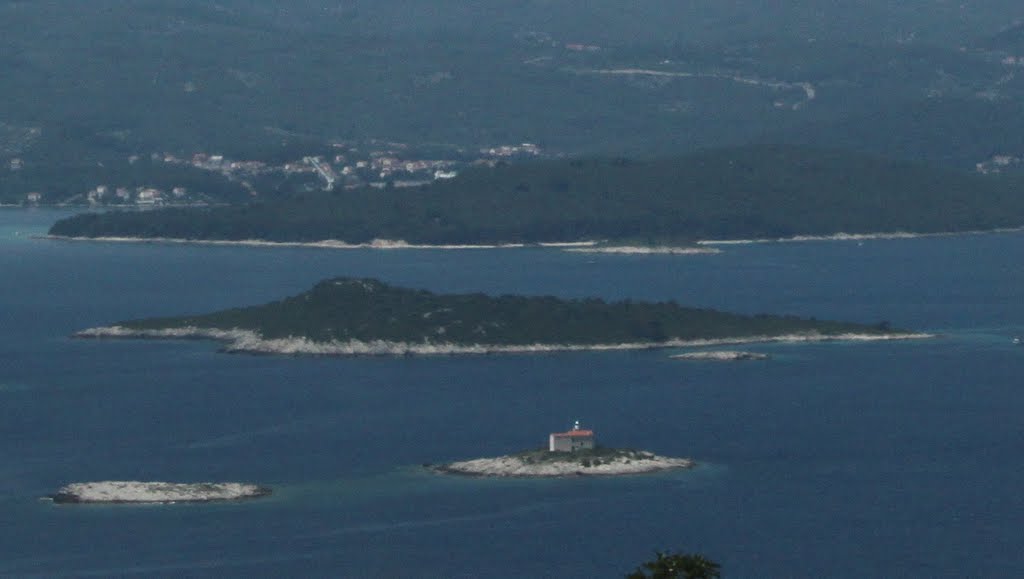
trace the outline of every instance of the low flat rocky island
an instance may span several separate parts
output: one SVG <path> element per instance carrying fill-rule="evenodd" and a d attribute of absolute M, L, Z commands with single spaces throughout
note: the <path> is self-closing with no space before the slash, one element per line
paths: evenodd
<path fill-rule="evenodd" d="M 160 503 L 235 501 L 269 496 L 272 492 L 269 487 L 252 484 L 230 482 L 226 483 L 181 483 L 126 481 L 102 481 L 96 482 L 77 483 L 66 485 L 50 496 L 54 503 L 63 504 L 80 503 L 137 504 Z"/>
<path fill-rule="evenodd" d="M 666 457 L 642 450 L 596 448 L 571 452 L 551 452 L 544 449 L 503 456 L 455 462 L 429 467 L 440 473 L 485 477 L 530 477 L 609 476 L 639 474 L 692 467 L 696 464 L 692 459 Z"/>
<path fill-rule="evenodd" d="M 647 451 L 627 449 L 606 448 L 595 445 L 595 431 L 581 428 L 578 420 L 571 430 L 549 434 L 548 448 L 528 451 L 512 455 L 463 461 L 428 467 L 439 473 L 486 477 L 531 477 L 603 476 L 639 474 L 682 468 L 692 468 L 695 463 L 691 459 L 663 457 Z"/>
<path fill-rule="evenodd" d="M 743 351 L 721 350 L 715 351 L 705 351 L 691 352 L 670 356 L 674 359 L 705 361 L 736 361 L 759 360 L 766 360 L 771 357 L 767 354 Z"/>

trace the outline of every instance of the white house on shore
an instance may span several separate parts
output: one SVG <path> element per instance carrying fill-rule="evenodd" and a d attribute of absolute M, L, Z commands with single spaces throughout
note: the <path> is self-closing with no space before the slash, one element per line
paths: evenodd
<path fill-rule="evenodd" d="M 579 450 L 594 449 L 594 432 L 591 430 L 585 430 L 580 428 L 579 421 L 576 421 L 572 429 L 566 432 L 552 433 L 549 436 L 549 452 L 574 452 Z"/>

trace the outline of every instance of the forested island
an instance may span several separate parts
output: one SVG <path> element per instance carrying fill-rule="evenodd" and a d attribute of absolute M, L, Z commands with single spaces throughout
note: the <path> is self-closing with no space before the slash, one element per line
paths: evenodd
<path fill-rule="evenodd" d="M 790 146 L 750 146 L 714 150 L 662 160 L 601 159 L 543 161 L 469 170 L 454 179 L 420 187 L 307 192 L 272 202 L 222 207 L 82 214 L 57 222 L 49 233 L 60 237 L 310 242 L 330 240 L 356 244 L 385 239 L 420 244 L 478 244 L 582 241 L 595 239 L 660 244 L 683 244 L 701 239 L 782 238 L 800 235 L 894 232 L 933 233 L 1016 227 L 1024 224 L 1024 198 L 1009 179 L 953 171 L 845 152 Z"/>
<path fill-rule="evenodd" d="M 628 349 L 755 341 L 846 339 L 903 339 L 922 335 L 891 329 L 886 321 L 871 325 L 772 315 L 748 316 L 680 306 L 673 302 L 605 301 L 597 298 L 569 299 L 507 295 L 495 297 L 482 294 L 441 294 L 392 286 L 373 279 L 338 278 L 322 281 L 304 293 L 264 305 L 231 309 L 204 315 L 146 319 L 122 322 L 112 326 L 83 330 L 75 336 L 87 338 L 127 337 L 142 338 L 205 338 L 225 342 L 225 351 L 259 353 L 340 355 L 377 354 L 445 354 L 603 349 Z"/>

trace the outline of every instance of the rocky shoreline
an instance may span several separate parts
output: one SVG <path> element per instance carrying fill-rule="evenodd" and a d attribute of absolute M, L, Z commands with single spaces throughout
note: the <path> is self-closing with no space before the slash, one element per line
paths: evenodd
<path fill-rule="evenodd" d="M 483 458 L 440 465 L 428 465 L 430 469 L 438 473 L 477 477 L 504 478 L 548 478 L 586 476 L 613 476 L 643 474 L 678 469 L 691 468 L 696 465 L 692 459 L 664 457 L 647 451 L 621 450 L 603 451 L 597 454 L 588 452 L 560 452 L 554 453 L 543 450 L 491 458 Z"/>
<path fill-rule="evenodd" d="M 833 234 L 819 235 L 797 235 L 789 237 L 771 238 L 725 239 L 715 239 L 701 240 L 696 243 L 702 246 L 735 245 L 778 243 L 791 243 L 833 241 L 841 241 L 897 240 L 936 237 L 948 237 L 968 235 L 984 235 L 996 233 L 1014 233 L 1024 231 L 1024 227 L 996 227 L 998 228 L 977 230 L 926 232 L 919 233 L 904 231 L 881 232 L 865 233 L 852 233 L 838 232 Z"/>
<path fill-rule="evenodd" d="M 66 485 L 49 497 L 56 504 L 165 504 L 183 502 L 197 503 L 245 500 L 268 496 L 273 492 L 269 487 L 252 484 L 230 482 L 226 483 L 184 483 L 121 481 L 101 481 L 95 482 L 77 483 Z"/>
<path fill-rule="evenodd" d="M 568 248 L 563 251 L 578 253 L 623 254 L 630 255 L 682 255 L 715 254 L 722 253 L 720 249 L 702 246 L 693 247 L 677 246 L 656 246 L 598 245 L 599 246 L 578 247 Z"/>
<path fill-rule="evenodd" d="M 375 355 L 403 356 L 408 355 L 444 355 L 586 351 L 631 350 L 728 345 L 752 343 L 790 343 L 836 341 L 878 341 L 934 338 L 933 334 L 921 333 L 858 334 L 854 333 L 829 335 L 816 333 L 692 340 L 669 340 L 661 342 L 640 342 L 613 344 L 528 344 L 522 345 L 438 343 L 428 342 L 362 341 L 357 340 L 320 342 L 298 337 L 268 339 L 251 330 L 190 327 L 155 329 L 135 329 L 116 325 L 86 329 L 73 334 L 74 338 L 185 339 L 209 339 L 224 343 L 222 351 L 231 353 L 344 356 Z"/>
<path fill-rule="evenodd" d="M 93 237 L 67 236 L 48 234 L 42 238 L 60 241 L 83 241 L 113 243 L 144 243 L 258 247 L 297 247 L 346 250 L 359 249 L 398 250 L 470 250 L 493 249 L 518 249 L 536 247 L 559 249 L 570 252 L 624 254 L 664 254 L 681 255 L 722 253 L 720 249 L 708 247 L 688 246 L 603 245 L 601 241 L 587 240 L 568 242 L 542 242 L 475 244 L 432 244 L 410 243 L 403 240 L 379 239 L 361 243 L 351 243 L 339 240 L 327 239 L 316 241 L 275 241 L 255 239 L 235 240 L 173 238 L 169 237 L 152 237 L 105 236 Z"/>
<path fill-rule="evenodd" d="M 652 246 L 604 245 L 602 240 L 585 240 L 565 242 L 494 243 L 490 244 L 427 244 L 409 243 L 400 239 L 376 239 L 362 243 L 350 243 L 334 239 L 327 239 L 316 241 L 274 241 L 258 239 L 233 240 L 197 239 L 166 237 L 100 236 L 94 237 L 47 234 L 39 238 L 63 241 L 83 241 L 117 243 L 146 243 L 268 247 L 301 247 L 331 249 L 381 249 L 386 250 L 403 249 L 438 250 L 507 249 L 537 247 L 560 248 L 567 251 L 592 253 L 635 254 L 710 254 L 722 252 L 716 246 L 776 243 L 798 243 L 802 242 L 890 240 L 1022 232 L 1024 227 L 995 227 L 997 228 L 957 231 L 917 232 L 901 231 L 854 233 L 841 232 L 817 235 L 807 234 L 773 238 L 702 239 L 695 242 L 695 246 Z M 9 205 L 9 207 L 23 207 L 20 205 Z"/>
<path fill-rule="evenodd" d="M 744 351 L 700 351 L 680 354 L 670 356 L 670 358 L 675 359 L 703 361 L 737 361 L 760 360 L 766 360 L 771 357 L 767 354 Z"/>
<path fill-rule="evenodd" d="M 235 240 L 197 239 L 162 237 L 101 236 L 97 237 L 69 236 L 47 234 L 41 238 L 62 241 L 81 241 L 115 243 L 146 243 L 200 245 L 257 247 L 297 247 L 346 250 L 357 249 L 397 250 L 404 249 L 431 250 L 515 249 L 533 247 L 546 247 L 559 249 L 588 247 L 596 245 L 598 241 L 589 240 L 570 242 L 497 243 L 493 244 L 427 244 L 409 243 L 403 240 L 377 239 L 362 243 L 353 243 L 332 239 L 327 239 L 316 241 L 275 241 L 256 239 Z"/>

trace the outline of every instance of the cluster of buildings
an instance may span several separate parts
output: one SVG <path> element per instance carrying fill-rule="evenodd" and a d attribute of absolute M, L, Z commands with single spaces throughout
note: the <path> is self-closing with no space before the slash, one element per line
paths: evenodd
<path fill-rule="evenodd" d="M 530 143 L 523 143 L 519 145 L 504 145 L 496 147 L 480 149 L 480 153 L 486 156 L 495 157 L 539 156 L 542 150 L 537 145 Z"/>
<path fill-rule="evenodd" d="M 171 204 L 175 205 L 205 203 L 203 196 L 189 191 L 183 187 L 174 187 L 168 190 L 149 187 L 113 187 L 105 185 L 99 185 L 82 194 L 76 195 L 70 198 L 58 200 L 59 204 L 64 205 L 80 203 L 83 199 L 91 206 L 123 206 L 154 207 Z M 33 191 L 26 194 L 23 202 L 28 205 L 39 205 L 43 203 L 46 197 L 42 192 Z"/>
<path fill-rule="evenodd" d="M 215 172 L 240 185 L 252 195 L 259 195 L 259 177 L 275 174 L 300 177 L 291 181 L 289 187 L 308 190 L 320 189 L 330 191 L 340 188 L 351 189 L 369 186 L 378 188 L 421 186 L 435 181 L 455 178 L 463 168 L 474 166 L 494 166 L 505 160 L 542 156 L 542 149 L 535 144 L 501 145 L 479 149 L 476 154 L 467 154 L 460 149 L 452 149 L 452 158 L 423 158 L 412 152 L 407 144 L 373 141 L 367 146 L 358 143 L 340 142 L 331 145 L 334 150 L 328 155 L 306 156 L 299 160 L 278 164 L 259 161 L 231 159 L 219 154 L 197 153 L 190 156 L 180 156 L 169 153 L 152 153 L 149 158 L 154 163 L 188 166 L 204 171 Z M 86 192 L 61 200 L 62 204 L 87 203 L 92 206 L 118 205 L 153 206 L 208 203 L 212 201 L 201 192 L 190 191 L 183 187 L 163 189 L 151 187 L 124 187 L 100 184 Z M 41 204 L 44 200 L 44 194 L 32 191 L 24 198 L 27 204 Z M 20 157 L 8 160 L 10 171 L 19 171 L 25 165 Z M 134 155 L 128 158 L 129 163 L 136 163 L 141 157 Z"/>
<path fill-rule="evenodd" d="M 976 163 L 975 167 L 977 172 L 983 174 L 1001 173 L 1001 172 L 1019 167 L 1024 160 L 1020 157 L 1009 155 L 996 155 L 982 162 Z"/>
<path fill-rule="evenodd" d="M 563 47 L 567 50 L 577 52 L 597 52 L 601 50 L 601 46 L 579 43 L 565 43 Z"/>
<path fill-rule="evenodd" d="M 333 190 L 339 187 L 348 189 L 369 186 L 381 188 L 386 186 L 403 187 L 419 186 L 433 181 L 455 178 L 462 167 L 477 165 L 494 165 L 498 160 L 519 157 L 536 157 L 542 155 L 542 149 L 535 144 L 503 145 L 480 149 L 476 158 L 470 158 L 460 153 L 449 159 L 424 159 L 410 154 L 408 145 L 401 143 L 378 143 L 385 146 L 364 149 L 352 143 L 342 142 L 331 145 L 335 150 L 333 155 L 307 156 L 300 160 L 277 165 L 256 161 L 242 161 L 227 159 L 222 155 L 196 154 L 187 160 L 170 154 L 155 155 L 153 159 L 175 164 L 187 164 L 199 169 L 218 172 L 252 190 L 249 182 L 254 176 L 276 172 L 286 175 L 307 174 L 317 179 L 322 189 Z"/>
<path fill-rule="evenodd" d="M 595 440 L 594 431 L 587 429 L 581 429 L 578 419 L 571 430 L 563 432 L 550 433 L 548 449 L 551 452 L 573 452 L 593 449 L 595 445 Z"/>
<path fill-rule="evenodd" d="M 222 155 L 210 155 L 203 153 L 197 153 L 192 156 L 191 160 L 185 161 L 169 154 L 165 154 L 162 159 L 164 163 L 181 164 L 189 164 L 197 168 L 210 171 L 233 174 L 237 173 L 246 174 L 259 174 L 268 168 L 268 164 L 258 161 L 239 161 L 227 159 Z"/>
<path fill-rule="evenodd" d="M 171 203 L 178 204 L 196 201 L 185 187 L 174 187 L 167 191 L 161 189 L 149 187 L 112 187 L 105 185 L 98 185 L 86 193 L 86 201 L 91 205 L 122 205 L 157 206 Z"/>

